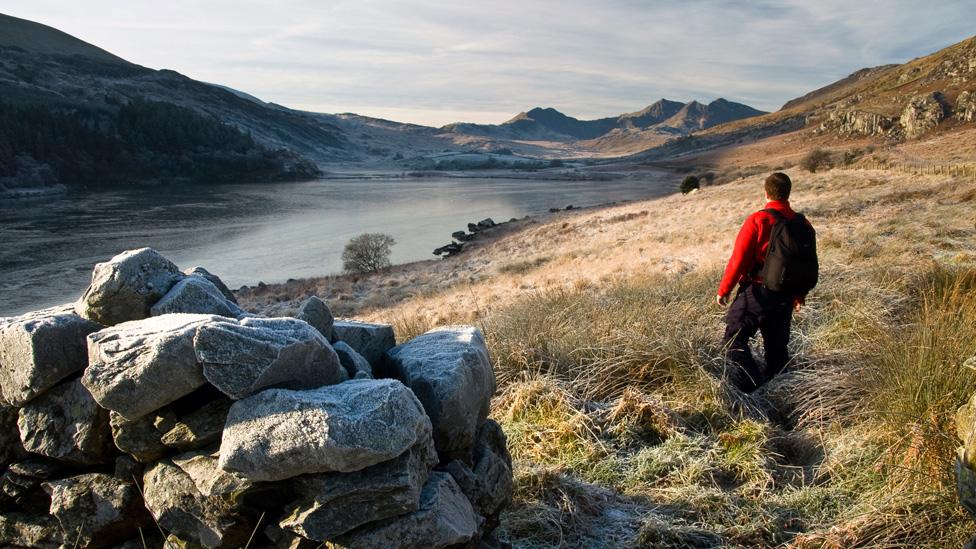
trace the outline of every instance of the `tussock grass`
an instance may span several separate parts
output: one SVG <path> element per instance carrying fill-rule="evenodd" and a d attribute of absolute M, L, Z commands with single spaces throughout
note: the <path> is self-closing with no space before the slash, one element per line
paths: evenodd
<path fill-rule="evenodd" d="M 550 485 L 558 478 L 610 490 L 624 499 L 612 505 L 638 506 L 643 521 L 624 545 L 673 547 L 744 546 L 937 546 L 965 541 L 969 522 L 956 503 L 953 486 L 954 410 L 976 390 L 976 373 L 960 366 L 976 349 L 976 271 L 926 265 L 920 272 L 837 268 L 796 324 L 791 369 L 756 395 L 745 396 L 722 381 L 721 316 L 709 303 L 716 272 L 693 272 L 680 276 L 640 276 L 601 288 L 589 286 L 538 292 L 488 316 L 483 322 L 503 391 L 494 406 L 527 486 Z M 506 534 L 520 544 L 577 546 L 583 538 L 566 534 L 581 525 L 556 523 L 552 492 L 529 497 L 530 490 L 517 499 Z M 533 532 L 526 516 L 554 526 Z M 589 501 L 563 502 L 564 512 L 577 504 L 591 509 Z M 560 498 L 575 493 L 558 483 Z M 602 510 L 583 521 L 600 521 Z"/>

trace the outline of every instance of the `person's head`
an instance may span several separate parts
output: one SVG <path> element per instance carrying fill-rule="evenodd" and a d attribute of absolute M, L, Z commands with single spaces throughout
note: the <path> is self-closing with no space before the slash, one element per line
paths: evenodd
<path fill-rule="evenodd" d="M 791 188 L 791 180 L 785 173 L 779 172 L 774 172 L 766 178 L 764 183 L 766 198 L 770 200 L 785 201 L 789 199 Z"/>

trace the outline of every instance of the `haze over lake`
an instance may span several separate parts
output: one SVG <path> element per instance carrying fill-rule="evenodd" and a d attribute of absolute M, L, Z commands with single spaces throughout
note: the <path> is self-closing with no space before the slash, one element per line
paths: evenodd
<path fill-rule="evenodd" d="M 0 315 L 10 315 L 75 300 L 88 284 L 93 265 L 129 248 L 154 247 L 183 268 L 202 265 L 222 278 L 232 288 L 340 272 L 342 248 L 351 237 L 366 232 L 384 232 L 396 237 L 392 260 L 397 263 L 435 258 L 431 250 L 449 242 L 451 232 L 465 228 L 467 223 L 490 217 L 496 221 L 548 212 L 551 207 L 586 206 L 658 196 L 675 190 L 673 182 L 653 173 L 638 178 L 613 181 L 546 181 L 521 179 L 453 178 L 342 180 L 320 180 L 300 183 L 146 187 L 99 191 L 74 191 L 62 196 L 0 201 Z"/>

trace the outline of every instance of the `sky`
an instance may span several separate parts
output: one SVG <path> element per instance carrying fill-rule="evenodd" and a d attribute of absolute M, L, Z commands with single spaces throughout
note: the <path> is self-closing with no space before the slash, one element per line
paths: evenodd
<path fill-rule="evenodd" d="M 489 0 L 281 0 L 269 3 L 244 0 L 169 0 L 165 2 L 98 0 L 2 0 L 0 12 L 50 25 L 143 66 L 173 69 L 195 79 L 222 84 L 289 107 L 322 112 L 347 112 L 436 126 L 456 121 L 498 123 L 534 106 L 550 106 L 577 118 L 589 119 L 638 110 L 658 99 L 710 101 L 720 97 L 776 111 L 784 102 L 867 66 L 904 62 L 958 42 L 976 32 L 976 0 L 802 0 L 762 1 L 702 0 Z"/>

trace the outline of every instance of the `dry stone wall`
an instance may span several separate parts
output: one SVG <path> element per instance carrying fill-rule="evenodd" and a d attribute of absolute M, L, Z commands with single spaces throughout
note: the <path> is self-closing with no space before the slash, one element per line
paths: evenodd
<path fill-rule="evenodd" d="M 78 302 L 0 321 L 0 547 L 241 547 L 490 547 L 500 545 L 491 533 L 512 493 L 512 464 L 501 427 L 487 416 L 496 381 L 484 339 L 476 327 L 441 327 L 397 347 L 391 326 L 334 318 L 326 303 L 312 296 L 293 318 L 263 318 L 243 311 L 220 279 L 199 266 L 185 272 L 150 248 L 124 252 L 95 268 L 91 284 Z"/>

